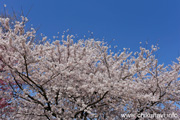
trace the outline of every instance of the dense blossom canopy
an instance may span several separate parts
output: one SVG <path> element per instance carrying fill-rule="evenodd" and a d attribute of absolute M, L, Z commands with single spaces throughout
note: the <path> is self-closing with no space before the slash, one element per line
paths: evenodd
<path fill-rule="evenodd" d="M 102 41 L 95 41 L 94 39 L 80 40 L 76 42 L 73 42 L 73 36 L 68 34 L 67 39 L 63 36 L 61 41 L 57 40 L 52 43 L 46 42 L 43 44 L 36 44 L 31 41 L 35 36 L 35 30 L 25 31 L 24 29 L 25 25 L 24 23 L 27 19 L 23 17 L 22 22 L 16 22 L 13 27 L 9 27 L 9 18 L 0 18 L 1 24 L 5 27 L 6 31 L 3 31 L 0 27 L 0 57 L 4 67 L 0 75 L 3 81 L 9 80 L 7 81 L 15 82 L 18 88 L 11 85 L 10 86 L 15 97 L 11 101 L 17 108 L 8 118 L 12 119 L 37 120 L 42 120 L 47 119 L 51 120 L 90 119 L 99 119 L 116 120 L 123 119 L 121 115 L 127 113 L 136 115 L 142 113 L 169 113 L 173 112 L 179 114 L 178 106 L 180 98 L 180 83 L 179 79 L 180 75 L 180 58 L 177 58 L 178 62 L 168 66 L 158 64 L 158 61 L 153 54 L 158 48 L 156 46 L 152 46 L 150 50 L 140 47 L 140 52 L 133 53 L 125 49 L 122 52 L 116 53 L 111 52 L 108 46 Z M 139 119 L 138 117 L 130 119 Z M 46 36 L 42 39 L 45 40 Z"/>

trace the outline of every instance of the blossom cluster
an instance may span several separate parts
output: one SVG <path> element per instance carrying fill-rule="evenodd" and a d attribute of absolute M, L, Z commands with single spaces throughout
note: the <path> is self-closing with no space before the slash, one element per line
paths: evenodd
<path fill-rule="evenodd" d="M 0 27 L 0 57 L 4 67 L 4 72 L 0 73 L 0 75 L 4 81 L 9 80 L 16 83 L 16 87 L 11 86 L 16 97 L 12 99 L 12 103 L 17 106 L 16 110 L 8 117 L 12 119 L 36 120 L 41 119 L 57 120 L 76 119 L 121 119 L 121 114 L 126 113 L 140 114 L 145 112 L 156 113 L 162 113 L 172 111 L 177 111 L 180 98 L 180 83 L 179 79 L 180 75 L 180 58 L 177 58 L 178 62 L 168 66 L 164 66 L 163 64 L 158 64 L 158 60 L 155 58 L 154 53 L 158 48 L 157 46 L 152 46 L 151 50 L 140 47 L 140 51 L 133 54 L 126 49 L 124 51 L 117 53 L 112 52 L 107 44 L 102 41 L 97 41 L 90 38 L 86 40 L 81 39 L 76 42 L 73 41 L 73 35 L 67 35 L 66 39 L 62 36 L 62 40 L 56 40 L 52 43 L 46 42 L 43 44 L 36 44 L 32 41 L 36 36 L 36 32 L 33 28 L 29 31 L 24 30 L 25 25 L 24 22 L 27 18 L 15 23 L 13 27 L 9 27 L 9 18 L 0 18 L 0 22 L 7 31 L 3 31 Z M 44 37 L 43 41 L 48 38 Z"/>

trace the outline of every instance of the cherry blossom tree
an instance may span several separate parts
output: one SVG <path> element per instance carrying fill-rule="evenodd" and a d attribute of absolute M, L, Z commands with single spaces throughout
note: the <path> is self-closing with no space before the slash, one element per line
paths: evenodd
<path fill-rule="evenodd" d="M 12 88 L 12 86 L 16 88 L 17 87 L 18 87 L 16 83 L 7 79 L 5 80 L 1 80 L 3 79 L 1 75 L 0 78 L 0 95 L 1 93 L 0 100 L 0 117 L 1 115 L 0 119 L 1 119 L 6 116 L 7 116 L 12 113 L 15 109 L 15 106 L 12 106 L 11 102 L 11 98 L 14 97 L 15 97 L 11 88 Z M 15 13 L 17 12 L 13 11 L 13 14 L 8 13 L 8 11 L 6 9 L 6 5 L 4 5 L 4 13 L 3 11 L 0 15 L 1 18 L 8 18 L 4 21 L 1 21 L 0 24 L 1 32 L 6 33 L 9 29 L 7 28 L 11 27 L 11 29 L 14 29 L 16 23 L 18 23 L 18 20 L 22 20 L 21 23 L 22 28 L 19 29 L 25 30 L 23 29 L 28 29 L 28 27 L 24 25 L 28 22 L 27 18 L 22 16 L 23 15 L 23 11 L 21 11 L 21 15 Z M 6 70 L 2 69 L 5 67 L 5 63 L 4 65 L 1 58 L 0 59 L 0 72 L 1 74 Z M 40 43 L 42 43 L 43 42 L 39 39 L 34 37 L 32 39 L 31 37 L 31 42 Z M 4 37 L 0 38 L 3 39 L 4 39 Z M 23 34 L 24 34 L 23 30 L 22 33 Z M 30 12 L 29 10 L 28 14 Z M 1 49 L 3 49 L 2 47 Z"/>
<path fill-rule="evenodd" d="M 9 79 L 3 80 L 4 78 L 1 76 L 2 74 L 5 70 L 3 69 L 5 66 L 2 61 L 2 59 L 0 56 L 0 75 L 1 73 L 0 78 L 0 95 L 1 93 L 0 100 L 0 110 L 1 108 L 0 113 L 0 114 L 2 120 L 2 116 L 8 116 L 10 113 L 11 112 L 14 110 L 14 106 L 13 108 L 11 103 L 11 101 L 10 103 L 12 96 L 13 98 L 13 94 L 11 89 L 9 85 L 9 84 L 14 85 L 15 85 L 15 83 L 8 80 Z M 9 16 L 11 18 L 11 22 L 10 24 L 8 23 L 9 25 L 13 25 L 12 20 L 13 22 L 15 17 L 13 17 L 6 13 L 2 13 L 0 16 L 3 17 Z M 1 31 L 5 33 L 5 31 L 6 33 L 8 29 L 3 25 L 1 24 L 3 23 L 0 23 Z M 1 45 L 0 48 L 2 49 Z M 1 39 L 3 39 L 2 37 Z"/>
<path fill-rule="evenodd" d="M 0 113 L 1 119 L 3 118 L 1 117 L 7 116 L 12 113 L 15 109 L 15 106 L 12 106 L 11 102 L 11 98 L 14 97 L 15 97 L 11 88 L 12 88 L 12 86 L 16 88 L 17 86 L 17 85 L 14 80 L 14 82 L 12 81 L 7 80 L 9 79 L 4 79 L 1 75 L 0 82 L 0 94 L 1 92 L 0 101 L 0 110 L 1 108 Z M 7 28 L 11 27 L 11 29 L 15 27 L 16 22 L 18 23 L 17 19 L 18 20 L 21 20 L 21 18 L 22 18 L 22 22 L 21 23 L 23 28 L 20 28 L 24 30 L 25 25 L 23 25 L 27 22 L 27 18 L 26 17 L 22 17 L 14 12 L 12 13 L 14 14 L 10 14 L 6 11 L 8 10 L 3 10 L 5 11 L 1 13 L 0 17 L 2 18 L 6 18 L 8 19 L 3 19 L 6 21 L 1 20 L 0 25 L 1 31 L 2 33 L 6 33 L 9 29 Z M 1 57 L 0 59 L 0 72 L 1 74 L 6 71 L 3 69 L 5 66 L 5 64 L 3 64 L 2 59 Z M 33 41 L 34 43 L 35 38 L 33 38 L 31 42 Z M 41 41 L 37 40 L 36 40 L 37 43 Z M 4 48 L 0 46 L 1 50 L 2 49 Z M 0 38 L 3 39 L 4 39 L 4 37 Z M 4 9 L 6 7 L 5 5 Z M 23 15 L 23 10 L 22 13 Z"/>
<path fill-rule="evenodd" d="M 17 106 L 16 110 L 9 116 L 9 119 L 39 120 L 46 119 L 50 120 L 89 119 L 95 120 L 97 119 L 101 120 L 105 119 L 109 120 L 114 119 L 114 120 L 127 119 L 120 116 L 123 114 L 134 114 L 135 118 L 127 118 L 130 119 L 140 119 L 137 115 L 143 113 L 169 113 L 173 112 L 178 113 L 179 109 L 178 108 L 180 97 L 180 83 L 179 79 L 180 75 L 180 58 L 177 58 L 177 62 L 173 62 L 172 65 L 166 66 L 162 64 L 158 64 L 158 60 L 155 58 L 154 53 L 159 48 L 156 46 L 152 46 L 150 50 L 141 47 L 139 52 L 132 53 L 125 49 L 121 52 L 117 53 L 113 53 L 110 49 L 107 44 L 102 41 L 97 41 L 93 39 L 81 40 L 73 42 L 74 35 L 62 36 L 62 40 L 56 40 L 52 43 L 46 42 L 43 44 L 36 44 L 30 41 L 35 37 L 36 32 L 33 28 L 29 31 L 25 31 L 23 22 L 18 22 L 12 27 L 9 26 L 9 18 L 0 18 L 0 22 L 8 30 L 4 32 L 0 29 L 0 55 L 3 65 L 5 65 L 1 74 L 2 80 L 8 80 L 17 84 L 18 88 L 10 85 L 15 96 L 12 100 L 13 105 Z M 44 36 L 43 41 L 47 38 Z M 171 118 L 163 118 L 168 120 Z"/>

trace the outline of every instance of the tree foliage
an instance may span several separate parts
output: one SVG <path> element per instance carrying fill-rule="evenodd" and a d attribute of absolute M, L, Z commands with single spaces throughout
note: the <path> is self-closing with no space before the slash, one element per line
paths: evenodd
<path fill-rule="evenodd" d="M 52 43 L 46 42 L 43 44 L 36 44 L 30 41 L 35 37 L 36 32 L 33 28 L 29 31 L 24 30 L 25 25 L 23 21 L 28 19 L 21 17 L 24 19 L 20 22 L 16 22 L 13 27 L 9 26 L 9 18 L 0 18 L 0 22 L 7 31 L 3 31 L 0 27 L 0 56 L 4 71 L 0 73 L 3 81 L 9 81 L 17 83 L 18 88 L 10 84 L 13 92 L 16 97 L 12 99 L 12 103 L 17 106 L 16 110 L 8 117 L 11 119 L 30 119 L 35 120 L 46 119 L 53 120 L 82 119 L 98 119 L 102 120 L 105 119 L 109 120 L 114 119 L 116 120 L 123 119 L 121 115 L 127 113 L 136 115 L 142 113 L 169 113 L 173 112 L 178 113 L 179 110 L 177 104 L 179 104 L 180 96 L 180 83 L 179 79 L 180 75 L 180 57 L 177 63 L 173 62 L 172 65 L 166 66 L 159 64 L 153 53 L 158 49 L 157 46 L 152 46 L 150 50 L 140 47 L 140 51 L 135 53 L 129 52 L 126 48 L 124 51 L 117 53 L 113 53 L 108 46 L 102 41 L 95 41 L 94 39 L 80 40 L 76 42 L 73 42 L 73 36 L 69 34 L 66 38 L 62 35 L 62 40 L 57 40 Z M 139 119 L 138 117 L 131 119 Z M 42 39 L 45 40 L 46 36 Z"/>
<path fill-rule="evenodd" d="M 0 112 L 1 120 L 3 115 L 4 117 L 7 116 L 13 112 L 14 108 L 14 106 L 12 106 L 11 101 L 12 96 L 13 98 L 13 94 L 11 89 L 9 85 L 9 84 L 14 85 L 15 85 L 15 83 L 8 80 L 9 79 L 3 80 L 4 79 L 1 75 L 0 80 L 0 95 L 1 93 L 0 100 L 0 110 L 1 108 Z M 3 11 L 1 15 L 0 16 L 1 18 L 5 18 L 7 17 L 11 19 L 7 19 L 12 21 L 9 21 L 8 25 L 4 25 L 3 26 L 4 22 L 0 22 L 1 31 L 4 33 L 6 33 L 8 29 L 5 27 L 9 26 L 13 27 L 15 20 L 17 19 L 16 16 L 9 15 L 6 11 L 4 13 Z M 2 61 L 2 59 L 0 56 L 0 73 L 2 73 L 6 70 L 3 69 L 5 66 Z M 1 39 L 3 39 L 2 37 Z"/>

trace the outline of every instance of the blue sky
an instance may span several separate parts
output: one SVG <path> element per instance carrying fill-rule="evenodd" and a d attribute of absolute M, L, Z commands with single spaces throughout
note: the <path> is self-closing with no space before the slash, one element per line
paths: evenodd
<path fill-rule="evenodd" d="M 100 39 L 105 38 L 105 41 L 111 45 L 118 45 L 118 49 L 129 48 L 133 51 L 137 51 L 140 45 L 139 42 L 146 43 L 144 42 L 148 40 L 149 46 L 158 42 L 160 49 L 157 53 L 157 57 L 160 63 L 170 64 L 172 60 L 174 62 L 180 53 L 180 0 L 0 0 L 0 10 L 3 11 L 3 4 L 7 4 L 7 10 L 11 12 L 12 7 L 16 12 L 20 12 L 22 7 L 25 15 L 28 11 L 32 6 L 32 8 L 28 16 L 30 21 L 35 27 L 40 26 L 40 32 L 46 35 L 50 38 L 55 35 L 57 35 L 57 32 L 63 33 L 64 30 L 70 29 L 69 34 L 78 34 L 79 38 L 82 38 L 85 34 L 89 36 L 88 31 L 94 32 L 93 36 Z M 113 38 L 116 41 L 112 41 Z"/>

